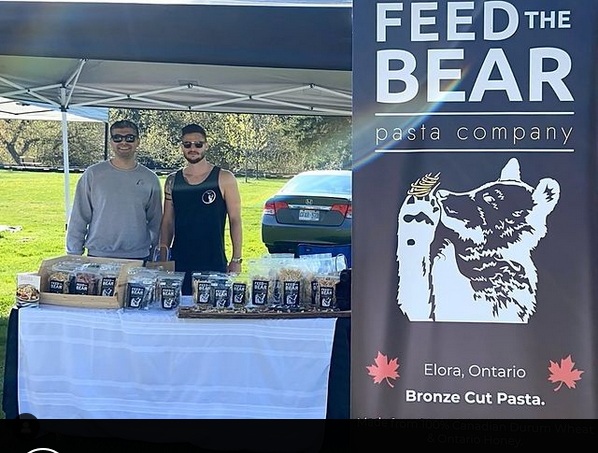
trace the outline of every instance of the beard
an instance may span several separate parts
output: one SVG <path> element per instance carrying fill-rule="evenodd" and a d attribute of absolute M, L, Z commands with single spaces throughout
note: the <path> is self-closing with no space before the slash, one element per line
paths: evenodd
<path fill-rule="evenodd" d="M 205 155 L 203 154 L 198 155 L 200 156 L 194 157 L 188 156 L 186 155 L 184 156 L 188 163 L 192 164 L 196 164 L 202 161 L 205 157 Z"/>

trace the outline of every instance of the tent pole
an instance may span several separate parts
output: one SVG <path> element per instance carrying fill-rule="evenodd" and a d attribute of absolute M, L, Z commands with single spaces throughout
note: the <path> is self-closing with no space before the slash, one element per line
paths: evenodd
<path fill-rule="evenodd" d="M 109 130 L 109 125 L 106 121 L 106 123 L 104 123 L 104 161 L 108 160 L 108 150 Z"/>
<path fill-rule="evenodd" d="M 246 129 L 246 133 L 245 144 L 246 142 L 245 151 L 245 178 L 244 180 L 246 184 L 248 181 L 248 161 L 250 138 L 248 129 Z"/>
<path fill-rule="evenodd" d="M 70 202 L 70 181 L 69 160 L 68 137 L 68 128 L 66 108 L 65 105 L 61 106 L 62 126 L 63 152 L 64 183 L 65 211 L 65 232 L 68 227 L 68 223 L 71 209 Z M 66 98 L 66 88 L 62 87 L 61 90 L 61 96 L 64 101 Z"/>

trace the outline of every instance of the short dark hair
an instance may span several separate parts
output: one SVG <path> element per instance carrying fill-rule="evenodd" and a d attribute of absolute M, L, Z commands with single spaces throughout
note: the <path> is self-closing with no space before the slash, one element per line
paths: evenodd
<path fill-rule="evenodd" d="M 138 127 L 133 121 L 124 119 L 126 120 L 119 120 L 113 123 L 110 128 L 110 134 L 112 135 L 114 129 L 126 128 L 130 128 L 134 130 L 136 135 L 139 136 L 139 131 Z"/>
<path fill-rule="evenodd" d="M 181 135 L 182 136 L 193 133 L 199 133 L 203 135 L 206 140 L 207 140 L 207 134 L 204 128 L 201 126 L 197 124 L 188 124 L 182 128 Z"/>

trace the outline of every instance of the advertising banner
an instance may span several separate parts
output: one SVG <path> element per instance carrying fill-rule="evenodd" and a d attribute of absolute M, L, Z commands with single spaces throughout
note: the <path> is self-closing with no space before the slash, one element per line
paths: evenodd
<path fill-rule="evenodd" d="M 596 418 L 597 277 L 596 272 L 597 180 L 596 151 L 597 11 L 592 0 L 458 1 L 401 1 L 353 0 L 353 162 L 354 168 L 352 417 L 361 418 Z"/>

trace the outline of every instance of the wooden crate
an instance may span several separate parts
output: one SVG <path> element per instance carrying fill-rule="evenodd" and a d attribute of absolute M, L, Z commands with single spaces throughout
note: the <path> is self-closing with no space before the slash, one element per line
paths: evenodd
<path fill-rule="evenodd" d="M 117 309 L 123 307 L 126 288 L 127 273 L 130 268 L 143 266 L 143 262 L 139 260 L 129 260 L 67 255 L 43 260 L 38 273 L 41 277 L 41 285 L 40 304 L 56 305 L 74 307 L 99 308 L 110 308 Z M 58 262 L 63 261 L 75 261 L 78 260 L 85 263 L 121 263 L 120 273 L 117 279 L 115 291 L 115 296 L 94 296 L 74 294 L 59 294 L 46 292 L 49 277 L 52 271 L 52 266 Z"/>

